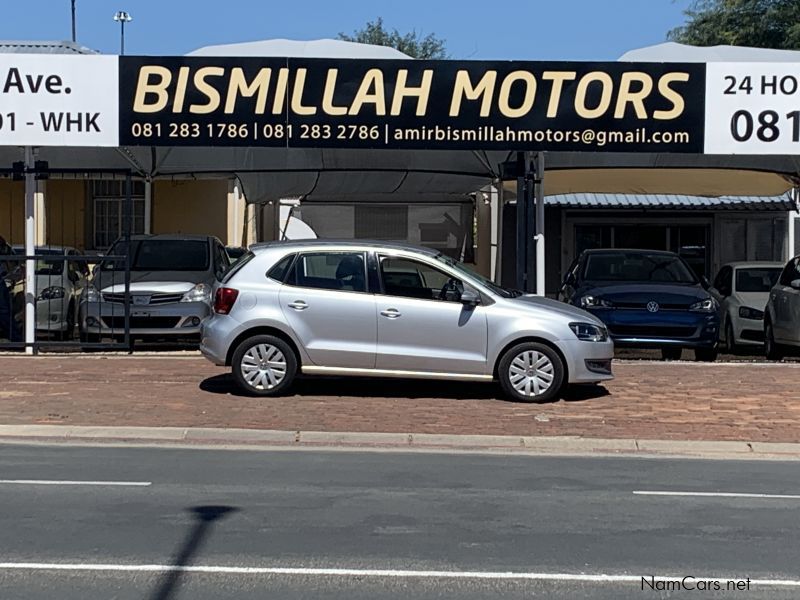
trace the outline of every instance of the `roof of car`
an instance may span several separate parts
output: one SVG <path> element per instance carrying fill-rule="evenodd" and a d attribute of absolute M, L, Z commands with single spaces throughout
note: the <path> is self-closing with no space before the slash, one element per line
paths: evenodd
<path fill-rule="evenodd" d="M 289 249 L 301 249 L 315 247 L 332 246 L 346 248 L 370 248 L 394 250 L 403 250 L 426 254 L 431 256 L 439 254 L 438 250 L 423 247 L 407 243 L 376 240 L 343 239 L 306 239 L 304 240 L 286 240 L 258 243 L 250 246 L 251 250 L 260 250 L 279 247 Z"/>
<path fill-rule="evenodd" d="M 583 251 L 584 254 L 603 253 L 632 253 L 661 254 L 671 256 L 676 256 L 676 253 L 664 250 L 653 250 L 637 248 L 596 248 L 594 249 L 588 249 Z"/>
<path fill-rule="evenodd" d="M 723 265 L 724 266 L 729 266 L 735 269 L 742 268 L 748 268 L 752 267 L 755 268 L 760 267 L 783 268 L 785 263 L 781 262 L 773 261 L 737 261 L 735 262 L 730 262 Z"/>

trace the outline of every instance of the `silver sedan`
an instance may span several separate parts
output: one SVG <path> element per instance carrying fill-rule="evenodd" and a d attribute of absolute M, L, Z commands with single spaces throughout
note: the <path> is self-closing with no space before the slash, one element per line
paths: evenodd
<path fill-rule="evenodd" d="M 506 394 L 513 400 L 542 402 L 556 397 L 567 383 L 593 383 L 612 379 L 613 345 L 602 322 L 583 310 L 556 301 L 502 288 L 439 252 L 418 247 L 380 242 L 307 240 L 256 245 L 231 270 L 215 290 L 214 313 L 201 326 L 201 351 L 213 364 L 231 366 L 235 379 L 245 392 L 257 395 L 279 395 L 288 389 L 297 373 L 486 381 L 498 380 Z"/>

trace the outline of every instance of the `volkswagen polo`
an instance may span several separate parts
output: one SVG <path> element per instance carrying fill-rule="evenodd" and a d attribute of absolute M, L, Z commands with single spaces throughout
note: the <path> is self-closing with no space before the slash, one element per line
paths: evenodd
<path fill-rule="evenodd" d="M 339 375 L 491 381 L 498 380 L 508 397 L 520 401 L 544 401 L 554 398 L 567 383 L 595 383 L 612 378 L 613 345 L 601 321 L 579 308 L 501 287 L 436 250 L 382 242 L 309 240 L 258 244 L 234 266 L 216 288 L 212 315 L 201 325 L 201 351 L 213 364 L 230 366 L 240 388 L 254 395 L 276 395 L 288 390 L 296 375 Z"/>

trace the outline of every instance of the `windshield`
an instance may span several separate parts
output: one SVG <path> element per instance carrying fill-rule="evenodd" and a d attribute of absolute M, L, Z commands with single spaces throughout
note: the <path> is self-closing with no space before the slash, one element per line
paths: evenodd
<path fill-rule="evenodd" d="M 502 297 L 506 298 L 510 298 L 522 295 L 520 291 L 507 289 L 500 286 L 483 276 L 473 271 L 461 263 L 441 253 L 433 257 L 438 261 L 476 281 Z"/>
<path fill-rule="evenodd" d="M 61 275 L 64 272 L 65 260 L 37 260 L 35 267 L 35 274 L 49 276 Z M 36 247 L 34 251 L 35 255 L 51 255 L 61 257 L 64 255 L 64 251 Z M 13 250 L 15 254 L 24 255 L 24 248 L 15 246 Z"/>
<path fill-rule="evenodd" d="M 204 241 L 188 240 L 131 240 L 131 271 L 206 271 L 209 267 L 209 252 L 208 243 Z M 124 270 L 124 261 L 104 261 L 103 270 Z M 109 255 L 125 255 L 125 242 L 118 242 L 109 250 Z"/>
<path fill-rule="evenodd" d="M 584 270 L 584 279 L 591 281 L 650 282 L 686 284 L 696 284 L 698 279 L 687 264 L 678 256 L 661 253 L 635 252 L 597 252 L 588 254 Z"/>
<path fill-rule="evenodd" d="M 774 268 L 763 267 L 761 268 L 741 268 L 736 270 L 736 291 L 741 292 L 769 292 L 776 283 L 781 272 L 781 268 L 778 267 Z"/>

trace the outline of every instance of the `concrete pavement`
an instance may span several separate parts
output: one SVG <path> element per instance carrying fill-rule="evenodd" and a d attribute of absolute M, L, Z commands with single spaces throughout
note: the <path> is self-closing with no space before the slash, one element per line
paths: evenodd
<path fill-rule="evenodd" d="M 81 600 L 88 597 L 143 598 L 491 598 L 630 598 L 679 596 L 642 588 L 641 577 L 661 576 L 672 582 L 683 579 L 751 582 L 747 592 L 685 594 L 690 597 L 796 598 L 800 592 L 797 510 L 800 502 L 795 463 L 738 461 L 724 462 L 594 458 L 301 452 L 249 452 L 198 450 L 5 446 L 0 450 L 0 586 L 4 598 Z"/>
<path fill-rule="evenodd" d="M 58 355 L 32 358 L 0 356 L 0 424 L 129 427 L 227 428 L 283 431 L 515 436 L 562 436 L 600 439 L 800 443 L 800 407 L 799 398 L 800 363 L 783 364 L 660 362 L 632 361 L 615 364 L 617 379 L 602 386 L 572 389 L 564 400 L 544 405 L 517 404 L 501 400 L 495 384 L 361 379 L 310 379 L 298 382 L 294 396 L 260 399 L 241 396 L 226 371 L 194 356 L 132 356 L 110 357 Z"/>

